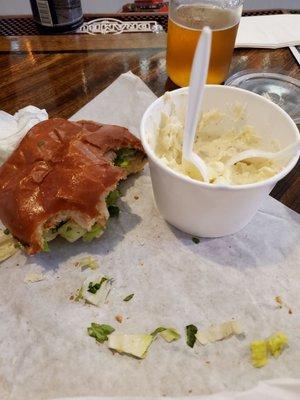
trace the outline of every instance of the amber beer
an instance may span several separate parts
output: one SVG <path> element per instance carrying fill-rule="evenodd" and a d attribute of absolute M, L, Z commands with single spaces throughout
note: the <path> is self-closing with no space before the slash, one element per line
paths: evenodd
<path fill-rule="evenodd" d="M 168 75 L 173 82 L 180 86 L 188 86 L 194 53 L 199 37 L 204 26 L 210 26 L 213 32 L 212 37 L 212 44 L 210 64 L 207 83 L 211 83 L 220 84 L 226 79 L 231 61 L 237 32 L 241 14 L 241 6 L 233 9 L 227 9 L 213 5 L 197 3 L 193 4 L 181 5 L 176 7 L 171 5 L 170 10 L 168 32 L 167 61 L 167 67 Z"/>

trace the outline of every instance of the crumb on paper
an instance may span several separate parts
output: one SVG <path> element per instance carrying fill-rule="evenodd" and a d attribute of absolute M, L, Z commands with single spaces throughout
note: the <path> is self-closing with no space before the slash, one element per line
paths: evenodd
<path fill-rule="evenodd" d="M 284 307 L 287 309 L 288 309 L 288 313 L 291 314 L 293 313 L 291 307 L 286 303 L 282 300 L 281 296 L 277 296 L 275 297 L 275 301 L 278 305 L 278 309 L 279 307 L 280 309 Z"/>
<path fill-rule="evenodd" d="M 283 305 L 282 298 L 280 296 L 276 296 L 275 299 L 276 303 L 280 306 L 281 309 L 282 307 L 282 303 Z"/>
<path fill-rule="evenodd" d="M 24 280 L 25 283 L 33 283 L 41 281 L 45 279 L 45 277 L 42 273 L 38 272 L 29 272 L 26 276 Z"/>
<path fill-rule="evenodd" d="M 119 314 L 115 316 L 116 321 L 120 323 L 124 322 L 123 321 L 123 316 Z"/>
<path fill-rule="evenodd" d="M 138 200 L 139 198 L 138 194 L 137 196 L 136 194 L 134 197 L 135 200 Z"/>

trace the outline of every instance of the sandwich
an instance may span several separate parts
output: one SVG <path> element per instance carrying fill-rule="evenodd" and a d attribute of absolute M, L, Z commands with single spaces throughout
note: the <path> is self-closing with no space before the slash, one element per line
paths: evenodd
<path fill-rule="evenodd" d="M 110 215 L 116 214 L 115 202 L 119 196 L 118 185 L 120 181 L 126 179 L 128 175 L 141 171 L 146 162 L 146 156 L 140 141 L 125 128 L 119 126 L 99 124 L 91 121 L 71 122 L 60 117 L 41 122 L 31 129 L 8 159 L 0 168 L 0 218 L 2 222 L 18 243 L 29 255 L 42 251 L 48 251 L 49 247 L 48 243 L 60 235 L 71 243 L 81 238 L 87 242 L 102 235 Z"/>

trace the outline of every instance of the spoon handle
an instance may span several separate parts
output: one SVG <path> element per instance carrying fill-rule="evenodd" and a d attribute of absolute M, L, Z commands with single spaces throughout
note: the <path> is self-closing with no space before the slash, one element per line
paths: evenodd
<path fill-rule="evenodd" d="M 297 139 L 297 140 L 282 150 L 276 153 L 274 153 L 274 159 L 279 159 L 289 157 L 295 155 L 300 149 L 300 138 Z"/>
<path fill-rule="evenodd" d="M 269 152 L 261 150 L 255 149 L 257 150 L 247 150 L 237 154 L 230 159 L 226 164 L 226 168 L 230 167 L 240 161 L 251 158 L 257 158 L 276 159 L 278 160 L 286 158 L 290 158 L 297 153 L 300 149 L 300 138 L 282 150 L 275 152 Z"/>
<path fill-rule="evenodd" d="M 199 116 L 202 106 L 204 91 L 209 65 L 212 33 L 210 27 L 204 27 L 195 52 L 194 59 L 191 72 L 191 76 L 189 86 L 188 104 L 185 123 L 185 132 L 183 142 L 183 158 L 188 159 L 192 152 L 197 127 L 199 119 Z"/>

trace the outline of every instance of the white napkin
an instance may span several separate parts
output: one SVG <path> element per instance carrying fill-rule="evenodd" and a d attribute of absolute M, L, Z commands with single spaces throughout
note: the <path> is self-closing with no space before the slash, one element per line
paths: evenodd
<path fill-rule="evenodd" d="M 32 127 L 38 123 L 44 120 L 48 119 L 48 114 L 45 109 L 42 110 L 34 106 L 29 105 L 21 109 L 13 115 L 10 114 L 4 111 L 0 110 L 0 164 L 6 160 L 6 159 L 11 153 L 15 148 L 19 142 Z"/>
<path fill-rule="evenodd" d="M 235 47 L 269 48 L 273 49 L 300 45 L 300 14 L 283 14 L 281 15 L 260 16 L 242 17 L 237 36 Z"/>

